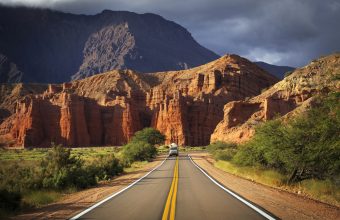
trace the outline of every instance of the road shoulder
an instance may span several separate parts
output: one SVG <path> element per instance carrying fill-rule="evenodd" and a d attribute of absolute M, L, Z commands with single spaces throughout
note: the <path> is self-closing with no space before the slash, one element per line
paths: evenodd
<path fill-rule="evenodd" d="M 17 216 L 12 217 L 11 219 L 23 220 L 44 219 L 68 219 L 74 216 L 87 208 L 100 201 L 112 194 L 117 192 L 122 189 L 126 187 L 143 176 L 163 161 L 165 157 L 158 157 L 157 159 L 149 163 L 144 166 L 140 170 L 119 176 L 110 181 L 106 182 L 99 183 L 96 187 L 91 188 L 67 195 L 62 199 L 58 202 L 47 205 L 41 208 L 34 209 L 27 213 L 21 214 Z"/>
<path fill-rule="evenodd" d="M 250 201 L 260 206 L 282 219 L 340 219 L 340 209 L 336 207 L 287 192 L 273 188 L 241 178 L 223 171 L 213 166 L 213 159 L 206 153 L 195 153 L 191 155 L 193 160 L 212 177 L 225 186 Z"/>

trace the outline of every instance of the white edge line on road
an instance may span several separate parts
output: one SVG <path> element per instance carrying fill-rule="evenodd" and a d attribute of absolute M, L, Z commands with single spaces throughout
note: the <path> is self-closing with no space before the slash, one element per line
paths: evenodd
<path fill-rule="evenodd" d="M 119 191 L 100 201 L 88 208 L 71 218 L 69 219 L 71 220 L 75 220 L 87 213 L 94 209 L 100 205 L 111 199 L 125 191 L 133 186 L 146 177 L 150 174 L 155 170 L 159 168 L 167 159 L 169 157 L 166 157 L 161 163 L 146 174 L 142 177 L 126 187 Z"/>
<path fill-rule="evenodd" d="M 210 176 L 199 166 L 193 161 L 190 155 L 188 155 L 188 156 L 193 164 L 206 176 L 214 183 L 222 189 L 233 196 L 234 197 L 242 202 L 260 214 L 266 218 L 270 220 L 275 220 L 275 218 L 270 215 L 252 204 L 243 198 L 236 194 L 230 190 L 226 188 L 215 180 Z"/>

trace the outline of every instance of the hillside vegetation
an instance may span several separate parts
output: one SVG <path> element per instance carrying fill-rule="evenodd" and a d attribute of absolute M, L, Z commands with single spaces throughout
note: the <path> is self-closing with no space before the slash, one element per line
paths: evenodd
<path fill-rule="evenodd" d="M 339 182 L 340 164 L 340 93 L 333 93 L 326 96 L 321 96 L 315 99 L 314 107 L 302 114 L 289 119 L 275 119 L 264 123 L 257 127 L 254 137 L 247 142 L 238 146 L 234 144 L 219 142 L 214 143 L 207 147 L 216 159 L 224 162 L 217 162 L 217 166 L 231 172 L 266 184 L 294 189 L 321 200 L 335 204 L 340 204 L 340 198 Z M 271 179 L 271 181 L 265 180 L 267 178 Z"/>
<path fill-rule="evenodd" d="M 156 156 L 157 151 L 155 146 L 164 142 L 164 136 L 158 131 L 152 128 L 146 128 L 137 132 L 129 143 L 121 148 L 77 149 L 66 148 L 59 145 L 52 144 L 50 149 L 36 149 L 28 151 L 1 151 L 0 160 L 4 163 L 0 167 L 0 217 L 4 217 L 28 208 L 41 206 L 55 201 L 61 198 L 63 194 L 94 186 L 101 181 L 107 181 L 125 171 L 127 172 L 131 171 L 147 163 L 143 161 L 150 161 Z"/>

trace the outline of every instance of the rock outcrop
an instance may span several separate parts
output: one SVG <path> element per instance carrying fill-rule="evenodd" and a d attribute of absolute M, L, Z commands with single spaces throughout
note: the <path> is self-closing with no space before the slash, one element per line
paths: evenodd
<path fill-rule="evenodd" d="M 7 146 L 38 147 L 47 147 L 52 142 L 74 147 L 80 146 L 121 145 L 127 142 L 135 132 L 145 127 L 155 127 L 166 135 L 166 142 L 176 142 L 181 145 L 205 145 L 209 143 L 210 137 L 216 126 L 223 118 L 223 106 L 230 101 L 240 100 L 257 95 L 263 89 L 277 82 L 276 78 L 268 74 L 251 62 L 236 55 L 227 55 L 213 62 L 189 70 L 141 74 L 129 70 L 113 71 L 69 83 L 49 85 L 45 92 L 25 95 L 18 101 L 14 114 L 5 119 L 0 126 L 0 142 Z"/>
<path fill-rule="evenodd" d="M 133 101 L 124 99 L 116 100 L 109 106 L 103 106 L 91 99 L 64 91 L 55 94 L 47 92 L 40 96 L 34 95 L 27 96 L 17 104 L 16 113 L 11 116 L 0 125 L 0 134 L 4 134 L 2 139 L 9 141 L 16 140 L 15 144 L 27 147 L 43 147 L 48 146 L 53 142 L 62 144 L 66 146 L 90 146 L 113 145 L 120 145 L 126 143 L 135 132 L 141 129 L 138 112 L 134 106 Z"/>
<path fill-rule="evenodd" d="M 130 70 L 112 71 L 69 83 L 45 85 L 25 84 L 1 84 L 0 112 L 2 112 L 0 126 L 0 145 L 8 147 L 47 147 L 52 142 L 74 147 L 85 146 L 121 145 L 127 142 L 135 132 L 145 127 L 152 127 L 156 128 L 166 135 L 166 143 L 175 142 L 181 145 L 188 145 L 195 146 L 208 144 L 217 140 L 239 142 L 248 140 L 254 133 L 255 126 L 264 121 L 272 119 L 279 115 L 286 118 L 303 111 L 313 104 L 313 100 L 316 95 L 340 90 L 339 78 L 340 54 L 335 54 L 314 61 L 309 65 L 297 70 L 280 82 L 249 61 L 236 55 L 228 55 L 207 64 L 188 70 L 140 74 Z"/>
<path fill-rule="evenodd" d="M 16 84 L 0 84 L 0 124 L 6 118 L 15 113 L 16 106 L 18 101 L 19 101 L 27 95 L 32 94 L 41 94 L 47 89 L 47 85 L 41 84 L 26 84 L 18 83 Z"/>
<path fill-rule="evenodd" d="M 248 140 L 254 133 L 255 126 L 264 121 L 266 121 L 278 116 L 288 118 L 298 113 L 305 111 L 313 102 L 313 98 L 317 95 L 331 92 L 340 91 L 340 83 L 339 79 L 340 67 L 340 54 L 333 54 L 313 61 L 308 65 L 295 71 L 290 75 L 279 82 L 263 93 L 246 101 L 235 101 L 227 103 L 224 107 L 224 115 L 223 119 L 217 126 L 211 137 L 211 142 L 219 141 L 236 142 L 242 142 Z"/>
<path fill-rule="evenodd" d="M 171 72 L 166 72 L 153 74 L 161 83 L 153 87 L 147 100 L 147 104 L 156 114 L 153 115 L 152 126 L 158 129 L 165 134 L 167 138 L 167 142 L 175 142 L 181 145 L 189 145 L 193 146 L 209 144 L 211 134 L 214 130 L 216 126 L 223 118 L 223 106 L 228 102 L 235 100 L 242 100 L 260 93 L 262 89 L 268 87 L 273 83 L 277 81 L 274 77 L 268 74 L 249 61 L 236 55 L 229 55 L 207 64 L 187 71 Z"/>

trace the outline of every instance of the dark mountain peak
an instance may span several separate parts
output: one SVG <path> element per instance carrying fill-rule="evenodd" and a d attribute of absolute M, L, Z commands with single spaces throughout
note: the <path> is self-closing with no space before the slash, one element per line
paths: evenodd
<path fill-rule="evenodd" d="M 118 15 L 127 17 L 128 16 L 140 16 L 140 14 L 134 12 L 126 11 L 115 11 L 107 9 L 104 9 L 103 11 L 95 15 L 96 16 L 118 16 Z"/>
<path fill-rule="evenodd" d="M 283 79 L 285 74 L 286 73 L 295 70 L 296 68 L 288 66 L 281 66 L 269 64 L 261 61 L 257 61 L 259 62 L 253 62 L 257 65 L 268 72 L 280 79 Z"/>
<path fill-rule="evenodd" d="M 133 12 L 105 10 L 95 15 L 77 15 L 45 9 L 39 9 L 23 7 L 16 8 L 0 7 L 0 53 L 13 63 L 23 74 L 22 81 L 27 82 L 57 83 L 82 78 L 113 69 L 132 69 L 139 72 L 152 72 L 178 70 L 198 66 L 220 57 L 198 44 L 185 28 L 160 16 L 151 13 L 139 14 Z"/>

